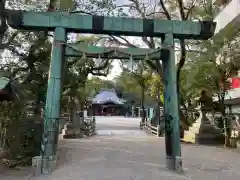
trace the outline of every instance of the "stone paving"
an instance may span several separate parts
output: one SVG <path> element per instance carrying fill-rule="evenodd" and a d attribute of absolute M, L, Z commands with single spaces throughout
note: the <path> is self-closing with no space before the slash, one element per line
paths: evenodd
<path fill-rule="evenodd" d="M 31 167 L 19 167 L 12 169 L 5 168 L 4 166 L 0 165 L 0 180 L 27 180 L 31 178 L 31 174 L 32 170 Z"/>
<path fill-rule="evenodd" d="M 125 122 L 128 130 L 123 131 L 123 125 L 116 120 L 112 125 L 104 126 L 104 122 L 98 123 L 98 135 L 94 137 L 84 139 L 64 140 L 60 140 L 59 147 L 59 154 L 61 157 L 58 162 L 58 168 L 53 172 L 51 176 L 46 177 L 33 177 L 27 179 L 36 180 L 116 180 L 184 180 L 188 179 L 199 180 L 224 180 L 228 179 L 235 180 L 240 180 L 240 154 L 232 150 L 214 147 L 202 146 L 183 144 L 182 147 L 184 170 L 184 174 L 177 174 L 170 171 L 165 168 L 165 146 L 163 138 L 157 138 L 143 133 L 135 128 L 139 121 Z M 3 178 L 3 180 L 16 180 L 14 179 L 9 179 Z"/>
<path fill-rule="evenodd" d="M 164 140 L 161 138 L 157 139 L 153 137 L 121 136 L 100 136 L 82 140 L 62 140 L 61 144 L 62 151 L 66 152 L 65 157 L 66 162 L 61 162 L 57 170 L 52 174 L 50 179 L 55 180 L 92 180 L 96 179 L 101 180 L 144 180 L 148 179 L 155 180 L 168 180 L 172 179 L 179 180 L 189 179 L 200 180 L 225 180 L 230 178 L 232 180 L 239 180 L 240 176 L 240 155 L 229 150 L 218 148 L 201 146 L 183 145 L 184 173 L 183 175 L 176 174 L 167 170 L 165 166 Z M 49 179 L 46 177 L 39 178 L 32 178 L 38 180 Z"/>

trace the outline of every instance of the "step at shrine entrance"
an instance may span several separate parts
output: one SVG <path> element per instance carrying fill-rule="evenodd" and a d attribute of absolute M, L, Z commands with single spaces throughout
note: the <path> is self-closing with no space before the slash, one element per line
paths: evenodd
<path fill-rule="evenodd" d="M 38 12 L 28 11 L 6 10 L 1 5 L 0 14 L 1 26 L 7 22 L 9 26 L 16 29 L 30 31 L 54 31 L 54 37 L 51 60 L 49 69 L 49 73 L 47 94 L 44 117 L 44 130 L 42 146 L 42 173 L 49 173 L 53 170 L 51 168 L 56 161 L 56 146 L 57 142 L 56 137 L 58 122 L 60 114 L 61 78 L 62 66 L 63 62 L 66 57 L 72 56 L 79 57 L 83 56 L 94 58 L 128 59 L 131 57 L 135 60 L 144 60 L 146 55 L 153 61 L 162 61 L 165 87 L 164 94 L 164 102 L 165 126 L 166 132 L 165 136 L 166 148 L 166 163 L 168 168 L 177 171 L 182 171 L 182 164 L 180 143 L 178 101 L 176 81 L 176 71 L 174 45 L 174 39 L 192 39 L 205 40 L 213 36 L 216 24 L 211 21 L 198 22 L 170 20 L 140 19 L 102 16 L 74 14 L 59 12 Z M 67 34 L 72 32 L 77 33 L 108 34 L 113 35 L 156 37 L 161 38 L 162 42 L 162 49 L 153 49 L 100 47 L 85 45 L 67 44 L 66 38 Z M 0 33 L 4 33 L 3 28 L 1 27 Z"/>

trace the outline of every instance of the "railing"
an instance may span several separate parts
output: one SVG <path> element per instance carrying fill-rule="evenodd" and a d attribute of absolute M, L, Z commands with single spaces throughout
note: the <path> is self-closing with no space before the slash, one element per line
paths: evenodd
<path fill-rule="evenodd" d="M 160 125 L 157 125 L 157 127 L 151 125 L 150 121 L 146 120 L 145 122 L 140 121 L 140 129 L 145 130 L 158 137 L 162 136 L 161 135 L 161 132 Z"/>

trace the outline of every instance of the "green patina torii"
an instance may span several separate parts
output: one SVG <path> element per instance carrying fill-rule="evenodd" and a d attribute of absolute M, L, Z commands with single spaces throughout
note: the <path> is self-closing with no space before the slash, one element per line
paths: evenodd
<path fill-rule="evenodd" d="M 44 158 L 43 173 L 47 173 L 51 171 L 49 167 L 50 162 L 54 161 L 56 150 L 56 136 L 58 120 L 60 116 L 61 71 L 64 56 L 82 56 L 84 52 L 87 57 L 102 57 L 106 58 L 127 59 L 133 54 L 133 59 L 143 60 L 147 53 L 154 60 L 162 60 L 163 64 L 164 80 L 165 89 L 164 94 L 164 104 L 166 133 L 165 136 L 167 163 L 167 167 L 177 171 L 181 171 L 182 165 L 180 142 L 178 101 L 176 81 L 176 71 L 174 45 L 174 39 L 198 39 L 205 40 L 213 36 L 216 24 L 210 21 L 200 22 L 169 20 L 140 19 L 115 17 L 95 16 L 56 12 L 31 12 L 11 10 L 6 10 L 5 13 L 0 9 L 1 24 L 6 21 L 12 28 L 30 31 L 54 31 L 54 39 L 52 51 L 52 55 L 50 64 L 48 86 L 44 117 L 45 127 L 44 131 L 43 156 Z M 106 48 L 91 46 L 84 46 L 78 47 L 66 44 L 66 36 L 68 32 L 117 35 L 136 36 L 157 37 L 161 38 L 164 48 L 159 50 L 143 49 Z"/>

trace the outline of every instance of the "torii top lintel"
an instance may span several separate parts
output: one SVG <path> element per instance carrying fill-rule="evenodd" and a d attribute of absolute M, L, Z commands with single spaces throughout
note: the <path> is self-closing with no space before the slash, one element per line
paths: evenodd
<path fill-rule="evenodd" d="M 58 12 L 42 12 L 24 11 L 8 10 L 7 20 L 9 25 L 16 29 L 35 30 L 46 30 L 53 31 L 57 27 L 63 27 L 67 29 L 67 32 L 85 33 L 117 35 L 136 36 L 161 37 L 168 33 L 173 34 L 175 38 L 194 39 L 200 39 L 204 40 L 209 38 L 213 36 L 215 31 L 216 23 L 211 21 L 180 21 L 176 20 L 144 19 L 118 17 L 96 16 L 76 14 L 70 14 Z"/>

